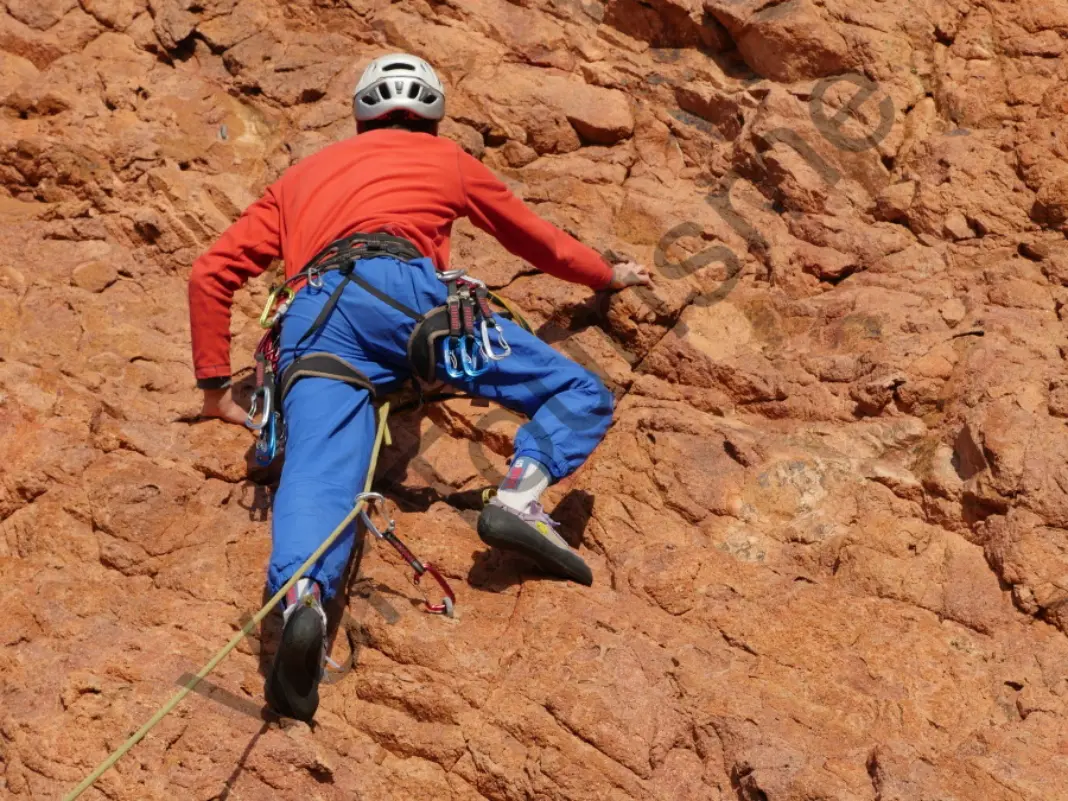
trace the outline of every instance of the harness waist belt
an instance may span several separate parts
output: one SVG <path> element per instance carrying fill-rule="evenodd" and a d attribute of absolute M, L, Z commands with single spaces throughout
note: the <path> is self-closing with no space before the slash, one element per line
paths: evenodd
<path fill-rule="evenodd" d="M 347 237 L 331 242 L 312 258 L 297 276 L 303 276 L 338 268 L 354 260 L 382 256 L 391 256 L 406 261 L 411 261 L 424 256 L 415 245 L 405 238 L 383 233 L 362 233 L 358 232 Z"/>
<path fill-rule="evenodd" d="M 357 260 L 388 256 L 407 262 L 422 257 L 421 252 L 408 240 L 387 234 L 377 233 L 358 233 L 328 244 L 302 271 L 288 281 L 293 282 L 305 276 L 311 284 L 323 272 L 339 270 L 345 277 L 332 293 L 319 314 L 297 343 L 297 348 L 324 324 L 336 306 L 347 283 L 353 281 L 383 300 L 387 297 L 353 274 Z M 420 317 L 388 298 L 394 306 L 415 319 Z"/>

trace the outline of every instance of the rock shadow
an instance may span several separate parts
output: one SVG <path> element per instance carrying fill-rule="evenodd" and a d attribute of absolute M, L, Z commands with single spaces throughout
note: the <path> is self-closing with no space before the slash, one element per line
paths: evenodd
<path fill-rule="evenodd" d="M 231 798 L 231 793 L 238 779 L 244 770 L 247 761 L 259 739 L 268 729 L 270 725 L 270 721 L 265 721 L 259 730 L 253 736 L 239 758 L 233 770 L 224 782 L 222 792 L 216 797 L 216 801 L 226 801 Z"/>

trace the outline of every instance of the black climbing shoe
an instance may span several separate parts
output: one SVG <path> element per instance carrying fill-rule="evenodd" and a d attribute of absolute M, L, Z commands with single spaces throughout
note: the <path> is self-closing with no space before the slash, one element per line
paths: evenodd
<path fill-rule="evenodd" d="M 267 682 L 265 693 L 268 705 L 279 715 L 309 722 L 313 719 L 319 703 L 318 687 L 323 674 L 326 634 L 324 619 L 317 600 L 310 603 L 303 602 L 292 613 L 285 625 L 280 646 L 275 656 Z"/>
<path fill-rule="evenodd" d="M 485 505 L 478 522 L 478 533 L 483 542 L 492 547 L 519 553 L 533 560 L 546 572 L 591 587 L 593 580 L 592 570 L 554 529 L 558 524 L 547 515 L 539 503 L 534 502 L 526 513 L 516 512 L 494 498 Z"/>

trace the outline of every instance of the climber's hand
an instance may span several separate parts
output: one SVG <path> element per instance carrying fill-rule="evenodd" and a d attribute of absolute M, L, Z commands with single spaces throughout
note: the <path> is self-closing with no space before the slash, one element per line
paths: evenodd
<path fill-rule="evenodd" d="M 652 285 L 652 278 L 647 268 L 635 262 L 629 261 L 613 265 L 612 269 L 613 275 L 607 289 L 618 290 L 631 286 L 642 285 Z"/>
<path fill-rule="evenodd" d="M 248 413 L 233 397 L 230 386 L 223 389 L 203 390 L 203 403 L 201 413 L 201 417 L 215 417 L 234 424 L 244 425 Z"/>

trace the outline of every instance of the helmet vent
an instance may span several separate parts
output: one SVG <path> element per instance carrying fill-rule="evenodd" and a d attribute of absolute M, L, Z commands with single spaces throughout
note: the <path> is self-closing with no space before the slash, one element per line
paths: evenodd
<path fill-rule="evenodd" d="M 403 70 L 407 70 L 414 71 L 415 67 L 412 65 L 404 63 L 396 63 L 396 62 L 382 67 L 382 71 Z"/>

